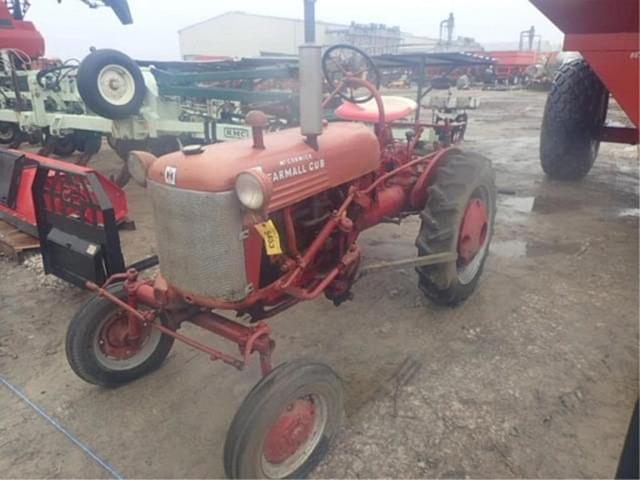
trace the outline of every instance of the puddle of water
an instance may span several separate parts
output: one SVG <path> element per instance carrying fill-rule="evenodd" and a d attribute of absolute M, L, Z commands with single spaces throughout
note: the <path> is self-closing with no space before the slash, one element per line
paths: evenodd
<path fill-rule="evenodd" d="M 557 243 L 535 242 L 528 242 L 526 250 L 528 257 L 535 257 L 554 254 L 574 255 L 580 252 L 581 244 L 576 242 L 574 243 Z"/>
<path fill-rule="evenodd" d="M 640 217 L 640 208 L 625 208 L 627 209 L 622 209 L 617 212 L 618 217 Z"/>
<path fill-rule="evenodd" d="M 501 257 L 514 258 L 532 258 L 555 254 L 574 255 L 579 253 L 581 248 L 581 244 L 576 242 L 562 243 L 545 242 L 520 240 L 514 239 L 515 240 L 497 241 L 491 243 L 491 253 Z"/>
<path fill-rule="evenodd" d="M 501 207 L 507 207 L 516 212 L 521 213 L 528 213 L 532 211 L 535 201 L 535 197 L 518 197 L 514 196 L 512 197 L 506 197 L 500 198 L 499 202 Z"/>
<path fill-rule="evenodd" d="M 532 209 L 535 212 L 541 214 L 550 214 L 577 210 L 582 208 L 583 202 L 580 200 L 566 198 L 543 196 L 536 198 Z"/>
<path fill-rule="evenodd" d="M 578 200 L 562 198 L 542 196 L 538 197 L 529 196 L 525 197 L 518 197 L 514 196 L 500 198 L 499 203 L 502 208 L 506 207 L 514 212 L 526 214 L 532 212 L 540 214 L 550 214 L 576 210 L 582 207 L 582 203 Z"/>

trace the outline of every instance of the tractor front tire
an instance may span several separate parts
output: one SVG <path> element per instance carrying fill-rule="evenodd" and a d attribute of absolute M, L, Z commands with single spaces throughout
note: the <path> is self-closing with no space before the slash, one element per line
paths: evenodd
<path fill-rule="evenodd" d="M 325 456 L 332 446 L 340 426 L 343 414 L 343 399 L 344 395 L 341 378 L 326 364 L 302 360 L 297 360 L 279 365 L 257 383 L 247 396 L 234 417 L 226 437 L 224 449 L 224 467 L 227 478 L 305 478 Z"/>
<path fill-rule="evenodd" d="M 564 180 L 578 180 L 587 175 L 594 163 L 598 153 L 600 142 L 599 137 L 605 122 L 608 105 L 609 94 L 604 85 L 586 62 L 581 58 L 562 64 L 555 77 L 545 107 L 541 131 L 540 146 L 540 157 L 543 170 L 551 179 Z"/>
<path fill-rule="evenodd" d="M 95 295 L 88 300 L 77 312 L 69 325 L 66 338 L 66 354 L 69 365 L 77 376 L 89 383 L 106 387 L 115 387 L 135 380 L 159 368 L 169 353 L 174 342 L 174 337 L 166 335 L 150 326 L 142 328 L 142 339 L 138 342 L 129 342 L 126 336 L 127 314 L 115 304 L 105 298 Z M 107 290 L 121 300 L 127 302 L 127 293 L 122 283 L 110 286 Z M 165 326 L 169 326 L 164 315 L 160 313 L 160 319 Z"/>
<path fill-rule="evenodd" d="M 419 256 L 443 253 L 454 252 L 458 253 L 458 260 L 415 268 L 419 277 L 419 287 L 428 299 L 437 305 L 454 306 L 466 300 L 475 290 L 489 252 L 489 246 L 493 232 L 496 208 L 496 192 L 494 174 L 490 160 L 481 155 L 469 152 L 456 152 L 448 155 L 437 168 L 434 179 L 428 187 L 426 204 L 420 215 L 422 222 L 416 241 Z M 467 240 L 476 246 L 469 251 Z M 474 235 L 478 238 L 467 238 Z"/>

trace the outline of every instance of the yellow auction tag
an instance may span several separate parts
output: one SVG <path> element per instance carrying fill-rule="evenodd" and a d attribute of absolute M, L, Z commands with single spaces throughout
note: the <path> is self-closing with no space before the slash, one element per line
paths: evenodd
<path fill-rule="evenodd" d="M 268 255 L 277 255 L 282 254 L 279 235 L 277 230 L 272 220 L 268 220 L 268 221 L 256 224 L 255 227 L 258 232 L 264 241 L 266 251 Z"/>

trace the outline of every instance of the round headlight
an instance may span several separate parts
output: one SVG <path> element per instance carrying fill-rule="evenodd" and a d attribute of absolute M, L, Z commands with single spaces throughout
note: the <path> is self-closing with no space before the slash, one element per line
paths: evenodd
<path fill-rule="evenodd" d="M 252 210 L 260 210 L 265 206 L 269 199 L 270 195 L 270 189 L 268 183 L 268 178 L 261 172 L 242 172 L 236 177 L 235 188 L 236 194 L 241 204 L 246 208 Z"/>
<path fill-rule="evenodd" d="M 156 158 L 151 154 L 147 152 L 137 151 L 131 151 L 127 158 L 127 168 L 133 180 L 141 186 L 146 187 L 147 173 L 150 166 Z"/>

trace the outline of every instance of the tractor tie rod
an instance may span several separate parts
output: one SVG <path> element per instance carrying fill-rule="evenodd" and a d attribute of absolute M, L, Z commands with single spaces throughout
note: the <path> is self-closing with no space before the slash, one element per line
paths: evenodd
<path fill-rule="evenodd" d="M 423 266 L 456 261 L 458 257 L 457 253 L 453 252 L 444 252 L 446 253 L 441 253 L 423 256 L 422 257 L 405 259 L 394 261 L 385 261 L 362 267 L 359 272 L 358 279 L 366 275 L 386 270 L 397 269 L 412 266 L 418 267 Z"/>

